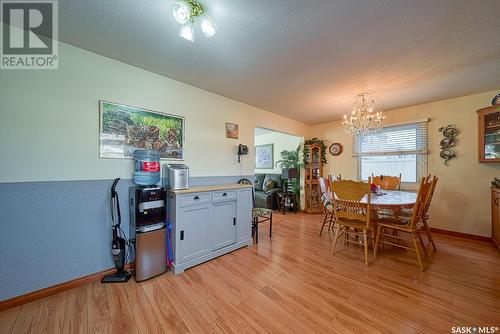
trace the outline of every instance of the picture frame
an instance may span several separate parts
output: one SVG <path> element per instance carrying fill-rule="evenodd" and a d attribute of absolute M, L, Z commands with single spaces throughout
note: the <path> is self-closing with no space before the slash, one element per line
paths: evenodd
<path fill-rule="evenodd" d="M 259 145 L 255 146 L 255 159 L 256 169 L 273 169 L 274 167 L 274 144 L 268 144 L 264 145 Z"/>
<path fill-rule="evenodd" d="M 226 134 L 226 138 L 234 139 L 238 139 L 239 137 L 239 125 L 235 123 L 225 123 Z"/>
<path fill-rule="evenodd" d="M 185 121 L 184 117 L 157 111 L 127 105 L 103 100 L 99 100 L 99 158 L 104 159 L 131 159 L 134 151 L 138 149 L 151 150 L 159 152 L 161 159 L 184 161 L 185 149 Z"/>

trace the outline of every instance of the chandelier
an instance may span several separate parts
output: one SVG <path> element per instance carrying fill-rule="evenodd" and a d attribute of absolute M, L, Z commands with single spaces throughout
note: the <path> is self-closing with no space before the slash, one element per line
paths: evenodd
<path fill-rule="evenodd" d="M 369 94 L 363 93 L 356 96 L 353 103 L 351 115 L 348 116 L 344 114 L 343 125 L 346 133 L 353 135 L 381 130 L 383 127 L 383 120 L 385 117 L 382 111 L 374 112 L 374 101 Z"/>
<path fill-rule="evenodd" d="M 204 35 L 208 38 L 214 36 L 217 30 L 217 27 L 213 19 L 205 13 L 202 5 L 197 0 L 181 0 L 174 3 L 171 8 L 172 14 L 177 22 L 182 25 L 180 26 L 179 36 L 192 42 L 194 41 L 194 29 L 195 19 L 199 19 L 201 29 Z"/>

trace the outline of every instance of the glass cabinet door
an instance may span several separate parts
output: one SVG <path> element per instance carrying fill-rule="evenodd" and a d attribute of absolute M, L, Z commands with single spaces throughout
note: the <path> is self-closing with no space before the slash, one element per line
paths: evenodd
<path fill-rule="evenodd" d="M 319 165 L 320 161 L 319 160 L 320 152 L 319 148 L 315 148 L 315 147 L 311 149 L 311 161 L 312 179 L 318 180 L 317 179 L 320 177 L 319 172 Z"/>
<path fill-rule="evenodd" d="M 500 161 L 500 106 L 494 106 L 488 108 L 482 109 L 478 111 L 479 121 L 479 161 L 484 162 L 496 162 Z"/>

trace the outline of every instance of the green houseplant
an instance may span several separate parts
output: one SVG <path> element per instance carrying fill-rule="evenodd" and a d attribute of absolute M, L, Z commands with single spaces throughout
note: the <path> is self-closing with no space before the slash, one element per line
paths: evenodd
<path fill-rule="evenodd" d="M 300 145 L 294 150 L 284 150 L 280 152 L 281 160 L 277 161 L 276 164 L 279 167 L 283 169 L 289 169 L 293 168 L 297 169 L 298 174 L 298 178 L 290 179 L 289 183 L 291 191 L 296 195 L 298 208 L 300 208 L 300 193 L 301 189 L 300 182 L 300 169 L 303 165 L 300 155 L 301 150 Z"/>
<path fill-rule="evenodd" d="M 281 158 L 281 160 L 277 161 L 276 164 L 279 167 L 283 169 L 286 168 L 296 168 L 300 169 L 302 167 L 302 163 L 300 157 L 300 146 L 298 146 L 297 149 L 288 151 L 284 150 L 280 152 Z"/>

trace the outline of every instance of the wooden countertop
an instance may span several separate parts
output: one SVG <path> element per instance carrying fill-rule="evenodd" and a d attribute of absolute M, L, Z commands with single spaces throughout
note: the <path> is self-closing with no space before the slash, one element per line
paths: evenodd
<path fill-rule="evenodd" d="M 189 189 L 177 190 L 168 190 L 169 193 L 176 194 L 176 195 L 181 194 L 185 194 L 199 192 L 207 192 L 221 190 L 236 189 L 249 188 L 253 187 L 252 185 L 242 184 L 227 184 L 223 185 L 214 185 L 206 186 L 190 187 Z"/>

